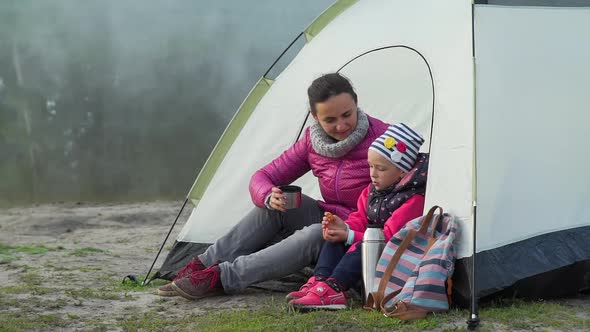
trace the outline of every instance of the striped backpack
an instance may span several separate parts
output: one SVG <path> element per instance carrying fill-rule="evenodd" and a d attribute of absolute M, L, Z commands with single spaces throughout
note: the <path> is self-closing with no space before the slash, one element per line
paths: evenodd
<path fill-rule="evenodd" d="M 452 216 L 443 213 L 442 207 L 433 206 L 425 216 L 412 220 L 393 236 L 387 244 L 377 264 L 376 270 L 375 289 L 369 294 L 365 308 L 371 310 L 380 310 L 385 316 L 398 318 L 403 320 L 423 318 L 430 312 L 447 312 L 449 308 L 452 285 L 451 277 L 453 273 L 456 255 L 455 250 L 455 239 L 457 235 L 457 225 Z M 434 214 L 438 208 L 439 214 Z"/>

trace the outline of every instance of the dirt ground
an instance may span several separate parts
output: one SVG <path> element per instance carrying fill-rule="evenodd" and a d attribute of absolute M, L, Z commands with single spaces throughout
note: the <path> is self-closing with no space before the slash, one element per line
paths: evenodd
<path fill-rule="evenodd" d="M 254 308 L 278 293 L 249 288 L 243 295 L 214 297 L 195 302 L 188 301 L 181 298 L 162 298 L 153 294 L 155 288 L 138 290 L 120 283 L 127 274 L 145 275 L 181 206 L 181 202 L 156 202 L 140 204 L 110 205 L 58 204 L 0 210 L 0 245 L 4 246 L 4 255 L 0 257 L 0 282 L 2 289 L 0 293 L 0 310 L 31 320 L 50 318 L 68 330 L 84 329 L 96 326 L 114 326 L 115 322 L 131 315 L 147 311 L 160 311 L 168 317 L 204 313 L 214 310 L 231 310 L 239 308 Z M 188 217 L 190 209 L 185 209 L 155 267 L 159 267 Z"/>
<path fill-rule="evenodd" d="M 152 202 L 148 203 L 109 205 L 83 204 L 55 204 L 6 209 L 0 209 L 0 322 L 0 330 L 124 330 L 120 322 L 149 313 L 168 318 L 247 308 L 253 309 L 283 298 L 284 293 L 252 288 L 238 296 L 220 296 L 194 301 L 188 301 L 182 298 L 162 298 L 153 294 L 155 287 L 145 289 L 121 284 L 123 277 L 129 274 L 145 275 L 180 207 L 182 202 Z M 191 208 L 186 208 L 155 267 L 159 267 L 188 217 Z M 582 308 L 579 315 L 586 320 L 590 301 L 590 297 L 565 300 L 568 306 Z M 464 326 L 464 318 L 459 318 L 455 326 Z"/>

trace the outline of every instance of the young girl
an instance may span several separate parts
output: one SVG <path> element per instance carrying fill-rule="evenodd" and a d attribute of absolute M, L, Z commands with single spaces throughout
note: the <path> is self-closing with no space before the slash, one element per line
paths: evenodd
<path fill-rule="evenodd" d="M 368 224 L 382 224 L 385 237 L 387 241 L 408 222 L 422 215 L 424 203 L 428 157 L 418 152 L 425 139 L 405 124 L 401 123 L 390 126 L 385 133 L 374 141 L 368 150 L 368 161 L 370 168 L 371 183 L 361 194 L 357 202 L 357 211 L 350 214 L 346 221 L 327 212 L 322 220 L 323 236 L 326 241 L 322 249 L 314 274 L 300 290 L 287 295 L 290 304 L 298 308 L 323 309 L 345 309 L 347 304 L 344 292 L 359 281 L 362 276 L 361 247 L 359 243 Z"/>

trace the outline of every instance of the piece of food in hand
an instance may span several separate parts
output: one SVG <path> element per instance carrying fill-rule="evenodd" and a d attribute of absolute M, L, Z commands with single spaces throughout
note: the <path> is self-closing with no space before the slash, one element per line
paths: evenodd
<path fill-rule="evenodd" d="M 336 219 L 334 219 L 334 215 L 332 213 L 328 212 L 327 211 L 325 215 L 326 217 L 328 222 L 332 222 Z"/>

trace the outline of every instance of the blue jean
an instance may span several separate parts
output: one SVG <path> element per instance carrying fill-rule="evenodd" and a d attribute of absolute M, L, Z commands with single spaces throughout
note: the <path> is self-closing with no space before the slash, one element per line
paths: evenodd
<path fill-rule="evenodd" d="M 347 290 L 355 285 L 362 277 L 362 264 L 361 243 L 357 243 L 355 250 L 347 252 L 350 247 L 340 243 L 334 243 L 326 241 L 323 246 L 314 272 L 314 276 L 322 276 L 328 278 L 335 278 L 343 288 Z"/>

